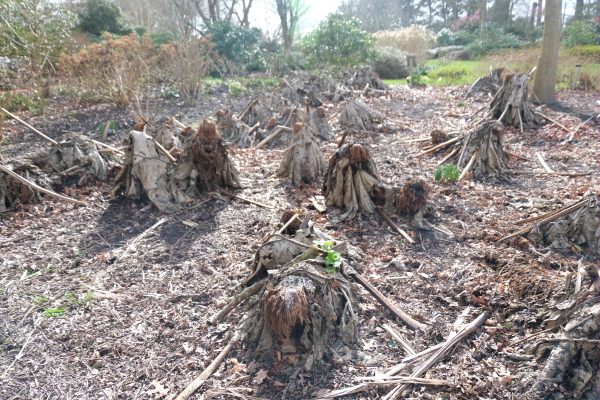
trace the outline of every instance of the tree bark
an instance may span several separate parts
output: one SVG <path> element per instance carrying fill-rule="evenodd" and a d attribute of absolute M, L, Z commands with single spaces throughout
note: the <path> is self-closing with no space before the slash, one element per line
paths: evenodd
<path fill-rule="evenodd" d="M 574 18 L 572 19 L 577 20 L 582 20 L 584 16 L 584 0 L 577 0 L 576 3 Z"/>
<path fill-rule="evenodd" d="M 479 2 L 480 24 L 480 38 L 483 44 L 484 41 L 485 43 L 485 30 L 487 15 L 487 0 L 480 0 Z"/>
<path fill-rule="evenodd" d="M 561 32 L 561 16 L 562 0 L 547 0 L 545 12 L 543 41 L 541 54 L 538 63 L 534 86 L 534 93 L 540 103 L 544 104 L 553 102 L 555 99 L 555 79 L 557 67 Z"/>
<path fill-rule="evenodd" d="M 544 1 L 543 0 L 539 0 L 537 12 L 536 26 L 540 26 L 541 25 L 541 21 L 543 10 Z"/>
<path fill-rule="evenodd" d="M 533 28 L 535 25 L 536 12 L 538 7 L 538 3 L 537 2 L 533 2 L 532 7 L 532 9 L 529 24 L 530 22 L 530 26 Z"/>

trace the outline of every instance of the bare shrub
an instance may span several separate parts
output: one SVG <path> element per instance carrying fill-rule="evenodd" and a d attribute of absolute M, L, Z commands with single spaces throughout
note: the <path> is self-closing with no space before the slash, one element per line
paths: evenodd
<path fill-rule="evenodd" d="M 412 26 L 392 31 L 380 31 L 375 33 L 376 47 L 380 48 L 385 47 L 392 47 L 415 55 L 420 60 L 426 58 L 426 50 L 435 46 L 436 42 L 436 37 L 435 33 L 421 26 L 415 25 L 410 25 Z"/>

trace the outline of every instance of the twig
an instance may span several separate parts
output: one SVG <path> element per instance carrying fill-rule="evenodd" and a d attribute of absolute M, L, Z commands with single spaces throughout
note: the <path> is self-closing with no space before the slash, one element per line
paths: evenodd
<path fill-rule="evenodd" d="M 155 229 L 159 226 L 161 225 L 169 219 L 166 217 L 164 218 L 163 218 L 147 229 L 135 238 L 127 247 L 123 253 L 117 260 L 117 262 L 124 258 L 132 247 L 138 242 L 144 238 Z"/>
<path fill-rule="evenodd" d="M 40 137 L 54 145 L 58 145 L 57 141 L 49 137 L 37 129 L 18 117 L 5 109 L 6 108 L 0 108 L 2 111 L 17 121 L 29 128 Z"/>
<path fill-rule="evenodd" d="M 77 135 L 85 138 L 91 141 L 96 145 L 104 148 L 120 155 L 124 155 L 124 152 L 121 150 L 105 143 L 95 140 L 81 133 L 67 130 L 63 130 L 63 132 L 64 132 Z"/>
<path fill-rule="evenodd" d="M 532 112 L 546 119 L 552 123 L 559 127 L 568 133 L 570 133 L 570 130 L 563 125 L 557 121 L 551 118 L 546 115 L 534 110 L 532 110 Z"/>
<path fill-rule="evenodd" d="M 242 120 L 249 111 L 252 106 L 258 101 L 258 97 L 255 97 L 244 109 L 240 114 L 239 113 L 238 119 Z"/>
<path fill-rule="evenodd" d="M 454 155 L 459 151 L 459 147 L 455 147 L 452 151 L 443 158 L 437 165 L 437 166 L 441 166 L 443 164 Z"/>
<path fill-rule="evenodd" d="M 165 155 L 170 162 L 174 163 L 177 161 L 160 143 L 154 139 L 153 140 L 153 141 L 155 145 L 162 154 Z"/>
<path fill-rule="evenodd" d="M 178 126 L 182 129 L 185 129 L 189 127 L 187 126 L 181 122 L 176 119 L 175 117 L 171 117 L 171 119 L 174 123 L 174 124 Z"/>
<path fill-rule="evenodd" d="M 349 130 L 345 130 L 339 142 L 337 147 L 340 148 L 345 142 L 346 138 L 349 133 Z"/>
<path fill-rule="evenodd" d="M 453 143 L 457 142 L 463 138 L 463 136 L 462 135 L 453 138 L 447 141 L 442 143 L 435 146 L 416 155 L 417 157 L 430 153 L 432 153 Z"/>
<path fill-rule="evenodd" d="M 223 194 L 229 197 L 237 199 L 252 204 L 265 208 L 270 209 L 274 209 L 275 207 L 265 204 L 249 199 L 233 194 L 225 192 L 220 193 Z"/>
<path fill-rule="evenodd" d="M 475 161 L 478 155 L 479 150 L 477 150 L 472 154 L 471 158 L 459 177 L 458 180 L 458 181 L 462 180 L 471 168 Z"/>
<path fill-rule="evenodd" d="M 229 314 L 232 310 L 249 297 L 259 292 L 265 286 L 268 281 L 267 279 L 262 279 L 251 286 L 245 289 L 241 292 L 236 295 L 217 313 L 208 319 L 208 323 L 213 325 L 223 320 L 223 318 Z"/>
<path fill-rule="evenodd" d="M 227 355 L 231 350 L 238 339 L 237 335 L 233 336 L 225 347 L 209 365 L 203 370 L 201 374 L 197 377 L 177 396 L 175 400 L 186 400 L 197 390 L 203 385 L 206 381 L 215 371 L 223 361 Z"/>
<path fill-rule="evenodd" d="M 255 149 L 258 149 L 265 146 L 265 145 L 271 141 L 286 129 L 288 127 L 281 126 L 277 126 L 277 128 L 275 131 L 265 138 L 255 146 Z"/>
<path fill-rule="evenodd" d="M 431 385 L 438 386 L 450 386 L 451 382 L 444 380 L 434 379 L 420 378 L 405 376 L 393 376 L 385 377 L 370 376 L 366 377 L 358 377 L 355 379 L 362 381 L 366 381 L 371 384 L 378 385 L 405 384 Z"/>
<path fill-rule="evenodd" d="M 454 335 L 449 337 L 441 348 L 410 375 L 410 377 L 419 377 L 422 375 L 431 367 L 446 356 L 461 340 L 472 333 L 486 321 L 489 315 L 489 311 L 485 311 L 474 320 Z M 389 400 L 397 398 L 405 390 L 410 386 L 407 384 L 403 384 L 398 386 L 397 386 L 384 397 L 385 400 Z"/>
<path fill-rule="evenodd" d="M 51 190 L 41 187 L 35 183 L 28 180 L 22 177 L 11 170 L 0 164 L 0 171 L 1 171 L 9 175 L 23 184 L 33 189 L 44 193 L 50 196 L 55 197 L 67 202 L 75 204 L 84 206 L 88 206 L 88 203 L 83 201 L 77 200 L 57 193 Z"/>
<path fill-rule="evenodd" d="M 382 217 L 389 225 L 392 229 L 398 233 L 408 241 L 409 243 L 414 244 L 414 240 L 408 235 L 406 231 L 402 230 L 399 226 L 392 221 L 390 217 L 386 214 L 384 210 L 379 207 L 375 207 L 378 212 Z"/>
<path fill-rule="evenodd" d="M 537 152 L 535 153 L 540 163 L 546 172 L 551 173 L 555 172 L 548 166 L 548 165 L 543 157 L 541 153 Z"/>
<path fill-rule="evenodd" d="M 592 116 L 580 124 L 579 124 L 575 130 L 570 133 L 567 139 L 567 142 L 571 142 L 573 139 L 575 134 L 588 122 L 594 118 L 594 116 Z"/>
<path fill-rule="evenodd" d="M 29 343 L 33 334 L 35 331 L 35 329 L 32 329 L 25 341 L 19 352 L 11 363 L 5 370 L 2 375 L 3 378 L 6 377 L 9 371 L 17 361 L 21 358 L 26 347 Z"/>
<path fill-rule="evenodd" d="M 592 171 L 588 172 L 575 173 L 565 172 L 560 172 L 552 171 L 554 172 L 540 171 L 515 170 L 508 170 L 509 173 L 525 175 L 544 175 L 559 176 L 576 177 L 592 175 L 593 173 Z"/>
<path fill-rule="evenodd" d="M 368 281 L 354 270 L 350 270 L 346 273 L 352 277 L 372 295 L 373 295 L 378 302 L 383 305 L 410 328 L 414 330 L 419 330 L 423 329 L 423 324 L 422 324 L 403 311 L 393 303 L 375 287 L 371 285 Z"/>
<path fill-rule="evenodd" d="M 383 324 L 382 327 L 406 352 L 409 355 L 413 355 L 417 353 L 407 340 L 389 324 Z"/>

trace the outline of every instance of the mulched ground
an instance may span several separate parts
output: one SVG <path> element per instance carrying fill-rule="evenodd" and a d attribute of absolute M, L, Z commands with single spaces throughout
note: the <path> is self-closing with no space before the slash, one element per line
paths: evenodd
<path fill-rule="evenodd" d="M 320 194 L 320 184 L 295 188 L 274 176 L 284 149 L 258 150 L 230 147 L 230 153 L 240 169 L 244 188 L 235 194 L 272 206 L 274 211 L 228 197 L 199 196 L 199 206 L 169 215 L 123 198 L 110 199 L 110 184 L 64 189 L 64 194 L 90 202 L 86 209 L 46 198 L 43 203 L 22 206 L 0 217 L 0 399 L 131 399 L 168 398 L 180 392 L 225 346 L 229 329 L 239 320 L 241 307 L 230 315 L 227 323 L 211 327 L 205 321 L 224 305 L 250 270 L 249 260 L 262 242 L 276 228 L 283 210 L 305 208 L 322 230 L 365 251 L 362 275 L 404 310 L 429 325 L 425 332 L 411 332 L 361 289 L 359 293 L 360 341 L 351 358 L 339 369 L 326 364 L 299 376 L 296 392 L 286 398 L 307 398 L 356 383 L 355 378 L 386 370 L 406 355 L 380 325 L 390 322 L 419 351 L 444 341 L 458 317 L 469 307 L 468 322 L 488 308 L 492 313 L 485 325 L 458 345 L 451 355 L 433 367 L 425 376 L 452 381 L 452 385 L 440 387 L 414 386 L 411 398 L 494 399 L 519 398 L 545 363 L 522 350 L 528 342 L 513 344 L 544 328 L 543 317 L 550 297 L 563 289 L 566 275 L 576 270 L 580 257 L 586 265 L 595 265 L 591 258 L 574 254 L 563 255 L 523 240 L 495 244 L 496 239 L 516 229 L 512 222 L 575 202 L 590 188 L 598 192 L 598 126 L 583 126 L 570 144 L 563 141 L 569 134 L 552 124 L 523 134 L 510 128 L 505 137 L 506 150 L 528 159 L 511 158 L 509 164 L 516 169 L 541 169 L 534 153 L 540 152 L 553 170 L 575 172 L 596 171 L 591 177 L 514 175 L 474 182 L 469 178 L 455 184 L 437 184 L 433 179 L 435 166 L 442 156 L 416 158 L 420 143 L 405 141 L 426 136 L 436 127 L 448 132 L 464 128 L 467 118 L 483 105 L 480 99 L 463 99 L 466 88 L 425 88 L 392 87 L 388 95 L 366 101 L 404 128 L 392 133 L 362 133 L 347 139 L 369 144 L 382 180 L 396 186 L 413 177 L 426 179 L 437 215 L 432 223 L 454 232 L 453 238 L 437 230 L 414 230 L 404 221 L 397 221 L 417 242 L 411 246 L 376 215 L 340 223 L 338 209 L 322 214 L 310 209 L 310 197 Z M 288 379 L 272 371 L 257 373 L 253 361 L 242 358 L 243 350 L 236 348 L 193 398 L 278 398 Z M 110 144 L 120 144 L 132 122 L 129 111 L 100 106 L 77 110 L 62 108 L 52 103 L 46 117 L 27 119 L 53 138 L 63 129 L 79 130 L 98 138 L 97 125 L 109 119 L 120 121 L 120 128 L 109 137 Z M 224 105 L 239 113 L 248 99 L 217 94 L 193 108 L 157 100 L 149 110 L 157 115 L 182 114 L 184 122 L 194 122 Z M 584 117 L 599 113 L 598 93 L 560 92 L 559 101 L 577 114 L 545 110 L 573 130 Z M 5 160 L 47 145 L 22 127 L 6 120 L 1 134 L 9 144 L 1 148 Z M 375 399 L 388 391 L 370 390 L 352 398 Z M 333 128 L 337 126 L 338 104 L 327 107 Z M 162 219 L 166 220 L 144 238 L 133 243 L 141 233 Z M 328 158 L 336 150 L 336 141 L 321 145 Z M 560 387 L 565 399 L 573 397 L 568 387 Z M 50 316 L 52 309 L 64 309 L 62 315 Z"/>

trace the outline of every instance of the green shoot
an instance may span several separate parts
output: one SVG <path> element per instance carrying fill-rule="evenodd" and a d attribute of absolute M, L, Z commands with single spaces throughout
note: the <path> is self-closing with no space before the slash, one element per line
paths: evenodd
<path fill-rule="evenodd" d="M 458 181 L 461 173 L 460 169 L 456 165 L 450 164 L 445 164 L 435 169 L 434 177 L 436 181 L 447 182 L 454 182 Z"/>
<path fill-rule="evenodd" d="M 330 274 L 338 272 L 341 264 L 341 257 L 340 253 L 334 250 L 334 241 L 319 240 L 314 242 L 325 254 L 324 258 L 325 266 L 325 271 Z"/>
<path fill-rule="evenodd" d="M 65 313 L 66 309 L 62 307 L 51 307 L 44 310 L 43 315 L 48 318 L 55 317 L 59 317 L 63 315 Z"/>

